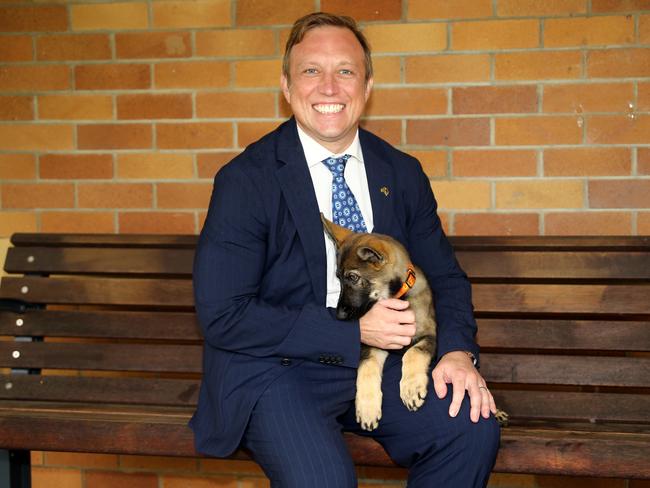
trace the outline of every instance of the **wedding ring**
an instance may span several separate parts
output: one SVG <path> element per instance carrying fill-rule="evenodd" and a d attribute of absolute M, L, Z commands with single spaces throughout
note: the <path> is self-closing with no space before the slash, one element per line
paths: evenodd
<path fill-rule="evenodd" d="M 484 390 L 488 391 L 488 388 L 485 386 L 479 386 L 479 389 L 486 389 Z"/>

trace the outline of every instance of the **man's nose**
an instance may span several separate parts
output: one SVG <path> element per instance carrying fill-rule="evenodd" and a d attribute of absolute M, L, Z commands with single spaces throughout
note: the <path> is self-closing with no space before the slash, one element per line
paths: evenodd
<path fill-rule="evenodd" d="M 338 93 L 338 83 L 334 74 L 332 73 L 327 73 L 322 77 L 321 82 L 319 87 L 321 92 L 326 95 L 332 95 Z"/>

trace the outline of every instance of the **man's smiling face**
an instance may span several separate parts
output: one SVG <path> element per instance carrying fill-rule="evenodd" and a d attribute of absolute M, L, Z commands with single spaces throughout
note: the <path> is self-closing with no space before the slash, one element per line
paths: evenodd
<path fill-rule="evenodd" d="M 372 79 L 365 81 L 365 61 L 363 48 L 353 33 L 345 27 L 324 26 L 315 28 L 307 32 L 301 42 L 293 46 L 290 53 L 290 80 L 283 75 L 281 81 L 282 90 L 286 99 L 290 105 L 298 123 L 305 132 L 333 153 L 341 153 L 352 141 L 372 87 Z"/>

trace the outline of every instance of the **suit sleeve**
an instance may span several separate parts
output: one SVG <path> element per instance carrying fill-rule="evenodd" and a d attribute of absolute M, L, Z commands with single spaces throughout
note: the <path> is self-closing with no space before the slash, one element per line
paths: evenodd
<path fill-rule="evenodd" d="M 444 232 L 437 211 L 437 203 L 431 189 L 429 180 L 417 163 L 417 182 L 416 191 L 412 192 L 408 232 L 409 250 L 413 260 L 425 273 L 433 292 L 437 325 L 437 355 L 438 359 L 448 352 L 460 350 L 472 352 L 478 360 L 479 348 L 475 340 L 477 328 L 473 313 L 471 286 L 467 276 L 457 262 L 453 249 Z"/>
<path fill-rule="evenodd" d="M 360 336 L 358 324 L 340 322 L 323 306 L 313 303 L 290 307 L 267 303 L 260 298 L 259 290 L 265 267 L 268 229 L 266 212 L 259 193 L 248 177 L 238 168 L 228 164 L 217 174 L 207 217 L 199 239 L 194 260 L 193 279 L 196 309 L 206 342 L 213 347 L 257 357 L 283 357 L 316 361 L 325 353 L 340 357 L 342 366 L 357 367 L 359 358 Z"/>

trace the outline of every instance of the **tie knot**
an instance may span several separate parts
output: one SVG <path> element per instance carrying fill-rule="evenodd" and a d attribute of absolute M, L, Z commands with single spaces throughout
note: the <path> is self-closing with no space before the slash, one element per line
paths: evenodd
<path fill-rule="evenodd" d="M 333 157 L 328 158 L 322 161 L 328 168 L 334 176 L 338 176 L 343 174 L 347 161 L 352 155 L 346 154 L 341 157 L 337 158 Z"/>

